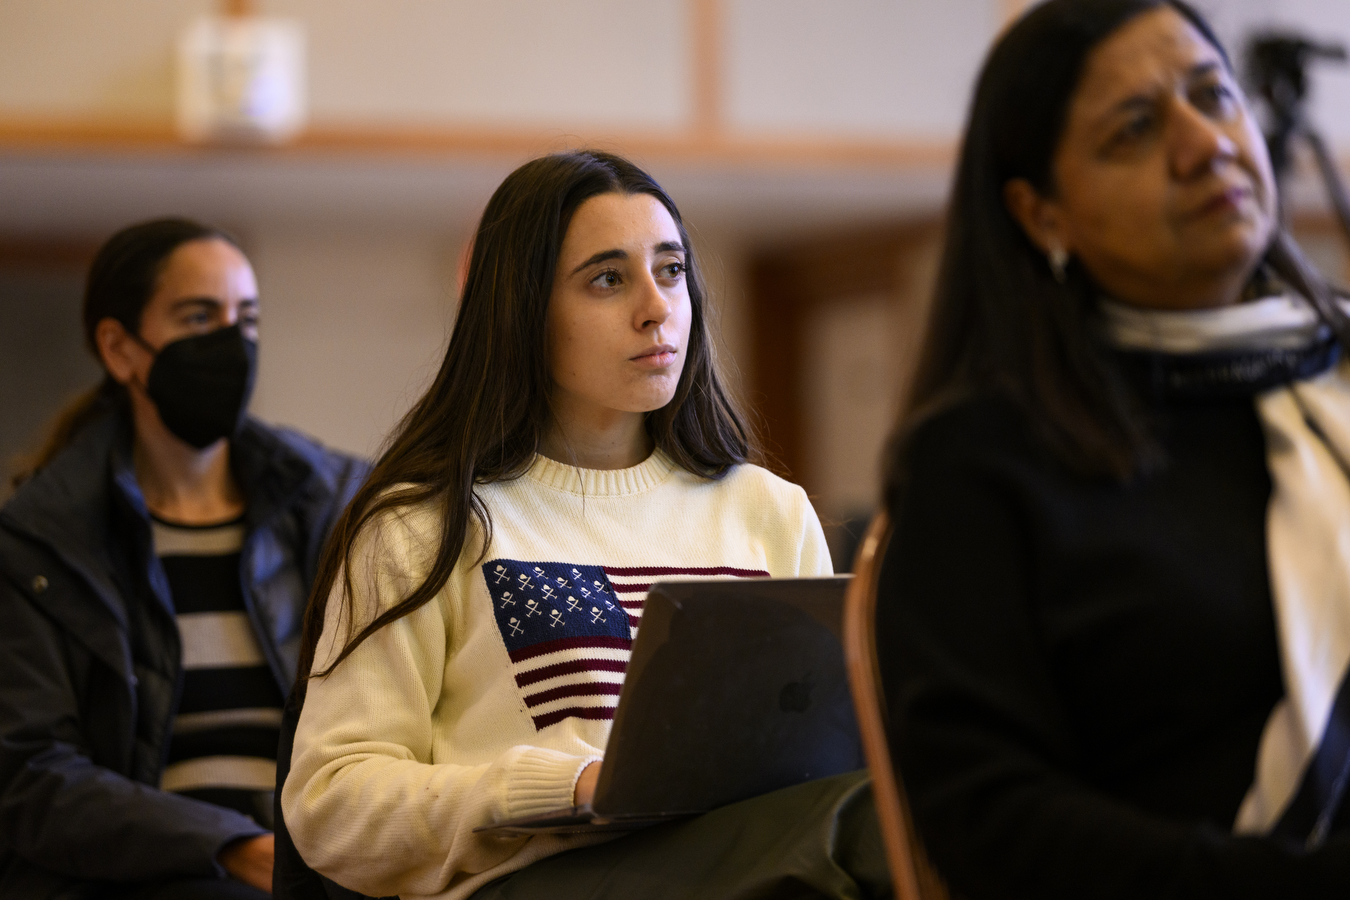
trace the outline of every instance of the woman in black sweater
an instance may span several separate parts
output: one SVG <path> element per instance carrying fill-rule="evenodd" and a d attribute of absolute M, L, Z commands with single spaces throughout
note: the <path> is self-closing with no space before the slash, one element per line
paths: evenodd
<path fill-rule="evenodd" d="M 895 756 L 930 856 L 955 892 L 966 897 L 1342 897 L 1350 893 L 1350 816 L 1341 802 L 1349 764 L 1350 552 L 1350 484 L 1338 460 L 1350 459 L 1350 382 L 1338 362 L 1350 328 L 1332 293 L 1279 227 L 1271 165 L 1226 55 L 1206 23 L 1184 3 L 1155 0 L 1052 0 L 1029 13 L 1000 39 L 981 72 L 960 159 L 929 339 L 891 458 L 886 500 L 896 527 L 882 571 L 877 625 Z"/>

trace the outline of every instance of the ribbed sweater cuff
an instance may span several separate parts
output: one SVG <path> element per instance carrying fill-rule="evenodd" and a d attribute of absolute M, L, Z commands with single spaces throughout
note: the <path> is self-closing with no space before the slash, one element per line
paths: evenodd
<path fill-rule="evenodd" d="M 600 756 L 580 757 L 538 747 L 524 749 L 511 768 L 507 789 L 507 815 L 511 819 L 540 814 L 572 805 L 575 786 L 582 770 L 592 762 L 600 761 Z"/>

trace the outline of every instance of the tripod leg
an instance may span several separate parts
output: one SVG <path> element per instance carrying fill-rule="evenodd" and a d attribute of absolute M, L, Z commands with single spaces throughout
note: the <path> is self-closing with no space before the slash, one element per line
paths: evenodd
<path fill-rule="evenodd" d="M 1311 128 L 1304 128 L 1303 134 L 1312 149 L 1320 173 L 1325 183 L 1330 198 L 1347 241 L 1350 241 L 1350 198 L 1336 163 L 1326 144 L 1319 133 Z"/>

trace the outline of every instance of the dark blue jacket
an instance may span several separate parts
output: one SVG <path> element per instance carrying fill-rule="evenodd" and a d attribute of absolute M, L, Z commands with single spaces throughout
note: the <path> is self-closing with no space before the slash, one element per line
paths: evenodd
<path fill-rule="evenodd" d="M 111 410 L 81 430 L 76 439 L 0 508 L 0 897 L 50 898 L 98 895 L 100 882 L 132 882 L 220 874 L 214 858 L 226 842 L 264 830 L 236 812 L 158 790 L 182 679 L 181 650 L 167 579 L 152 546 L 149 516 L 131 465 L 131 427 L 126 414 Z M 302 614 L 324 539 L 367 470 L 366 464 L 322 447 L 298 434 L 249 421 L 231 444 L 231 462 L 247 503 L 240 575 L 247 609 L 279 688 L 286 694 L 295 678 Z"/>

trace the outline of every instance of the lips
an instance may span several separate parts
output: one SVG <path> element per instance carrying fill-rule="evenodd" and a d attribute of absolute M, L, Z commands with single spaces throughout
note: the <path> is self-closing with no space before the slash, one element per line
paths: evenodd
<path fill-rule="evenodd" d="M 1193 216 L 1200 217 L 1215 213 L 1227 212 L 1237 209 L 1242 202 L 1253 197 L 1253 192 L 1251 188 L 1239 185 L 1233 185 L 1216 192 L 1194 210 Z"/>
<path fill-rule="evenodd" d="M 644 368 L 661 369 L 671 366 L 676 360 L 678 356 L 678 349 L 671 345 L 664 344 L 653 347 L 634 357 L 630 358 L 631 361 Z"/>

